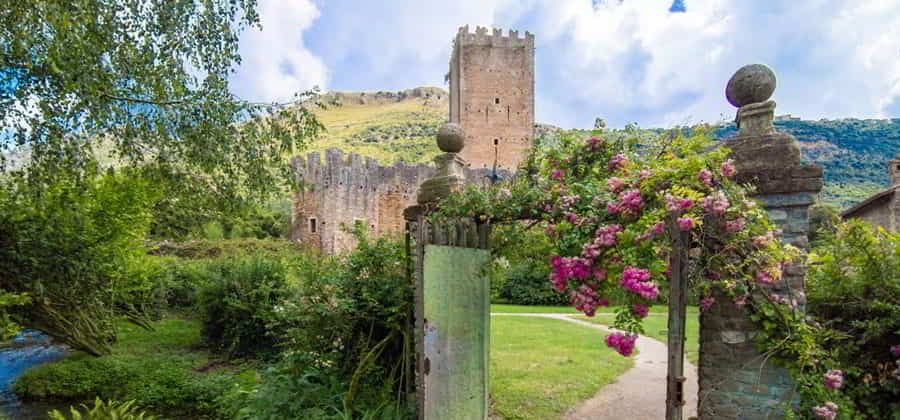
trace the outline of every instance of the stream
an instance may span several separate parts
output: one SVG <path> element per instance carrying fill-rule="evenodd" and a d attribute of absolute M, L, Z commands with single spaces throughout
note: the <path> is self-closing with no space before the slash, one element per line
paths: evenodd
<path fill-rule="evenodd" d="M 68 354 L 65 346 L 53 343 L 49 336 L 38 331 L 25 330 L 10 341 L 5 343 L 0 343 L 0 418 L 4 415 L 12 419 L 46 419 L 46 412 L 50 409 L 58 407 L 36 403 L 24 403 L 17 398 L 12 389 L 13 382 L 30 367 L 57 360 Z"/>

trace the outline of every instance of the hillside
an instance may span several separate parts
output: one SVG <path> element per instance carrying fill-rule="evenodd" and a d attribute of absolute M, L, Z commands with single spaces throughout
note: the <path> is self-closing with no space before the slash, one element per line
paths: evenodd
<path fill-rule="evenodd" d="M 332 147 L 373 157 L 386 164 L 400 160 L 407 162 L 428 162 L 438 153 L 434 143 L 434 134 L 447 117 L 449 106 L 447 92 L 439 88 L 425 87 L 396 92 L 332 92 L 323 96 L 322 102 L 338 104 L 316 112 L 328 131 L 310 147 L 312 151 L 319 151 Z M 825 169 L 826 184 L 822 197 L 825 202 L 845 208 L 886 187 L 888 183 L 886 161 L 900 153 L 900 119 L 882 120 L 865 120 L 851 119 L 808 121 L 787 116 L 777 118 L 775 124 L 778 129 L 789 132 L 799 139 L 805 160 L 822 165 Z M 724 138 L 734 134 L 734 123 L 723 126 L 716 130 L 717 137 Z M 552 126 L 539 125 L 540 131 L 552 131 Z"/>
<path fill-rule="evenodd" d="M 390 164 L 396 161 L 415 162 L 430 161 L 439 152 L 434 145 L 434 136 L 440 126 L 447 118 L 449 103 L 446 92 L 439 88 L 418 88 L 397 92 L 331 92 L 320 98 L 320 102 L 333 105 L 315 112 L 326 128 L 326 133 L 311 146 L 311 151 L 320 151 L 332 147 L 376 158 L 383 164 Z"/>

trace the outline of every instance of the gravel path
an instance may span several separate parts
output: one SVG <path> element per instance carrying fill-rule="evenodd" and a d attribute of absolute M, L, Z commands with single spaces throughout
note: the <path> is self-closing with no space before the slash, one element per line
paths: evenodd
<path fill-rule="evenodd" d="M 667 371 L 667 344 L 645 336 L 639 336 L 636 346 L 639 351 L 634 358 L 635 364 L 613 383 L 605 386 L 591 398 L 583 401 L 566 413 L 563 418 L 567 420 L 592 420 L 617 419 L 652 420 L 665 418 L 666 379 Z M 684 418 L 696 417 L 697 397 L 697 371 L 694 365 L 685 360 L 685 388 L 686 404 L 684 408 Z M 607 332 L 612 330 L 608 327 L 579 320 L 565 314 L 519 313 L 492 313 L 496 316 L 529 316 L 551 318 L 575 323 Z"/>

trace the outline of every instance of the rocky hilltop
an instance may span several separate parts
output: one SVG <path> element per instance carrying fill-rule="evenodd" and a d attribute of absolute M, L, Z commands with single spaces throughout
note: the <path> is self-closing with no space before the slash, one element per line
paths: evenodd
<path fill-rule="evenodd" d="M 447 91 L 438 87 L 415 87 L 417 88 L 396 91 L 356 92 L 332 91 L 321 95 L 320 100 L 324 102 L 343 105 L 380 105 L 394 103 L 409 100 L 416 100 L 424 102 L 425 105 L 436 106 L 445 105 L 449 103 L 449 95 Z"/>

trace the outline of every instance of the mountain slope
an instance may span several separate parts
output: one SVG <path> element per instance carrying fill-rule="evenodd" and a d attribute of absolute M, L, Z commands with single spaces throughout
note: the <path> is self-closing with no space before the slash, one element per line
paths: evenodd
<path fill-rule="evenodd" d="M 414 162 L 427 162 L 439 153 L 434 144 L 434 136 L 442 123 L 446 121 L 449 105 L 446 92 L 439 88 L 418 88 L 397 92 L 331 92 L 320 98 L 320 102 L 333 105 L 315 112 L 327 129 L 325 134 L 311 145 L 310 151 L 320 151 L 332 147 L 376 158 L 383 164 L 391 164 L 397 161 Z"/>
<path fill-rule="evenodd" d="M 311 151 L 319 151 L 332 147 L 373 157 L 385 164 L 401 161 L 413 163 L 430 161 L 439 152 L 434 145 L 434 136 L 441 124 L 446 121 L 449 107 L 447 92 L 439 88 L 425 87 L 396 92 L 334 92 L 323 95 L 322 102 L 340 104 L 316 112 L 326 127 L 326 133 L 309 147 Z M 900 153 L 900 119 L 882 120 L 865 120 L 851 119 L 808 121 L 787 116 L 777 118 L 775 124 L 778 129 L 793 134 L 800 142 L 804 160 L 822 165 L 825 169 L 825 188 L 821 198 L 827 203 L 845 208 L 886 187 L 889 181 L 885 162 Z M 715 132 L 717 137 L 724 138 L 734 134 L 736 129 L 733 123 L 720 126 Z M 552 132 L 552 126 L 538 125 L 541 132 Z M 658 129 L 643 129 L 655 132 L 663 131 Z"/>

